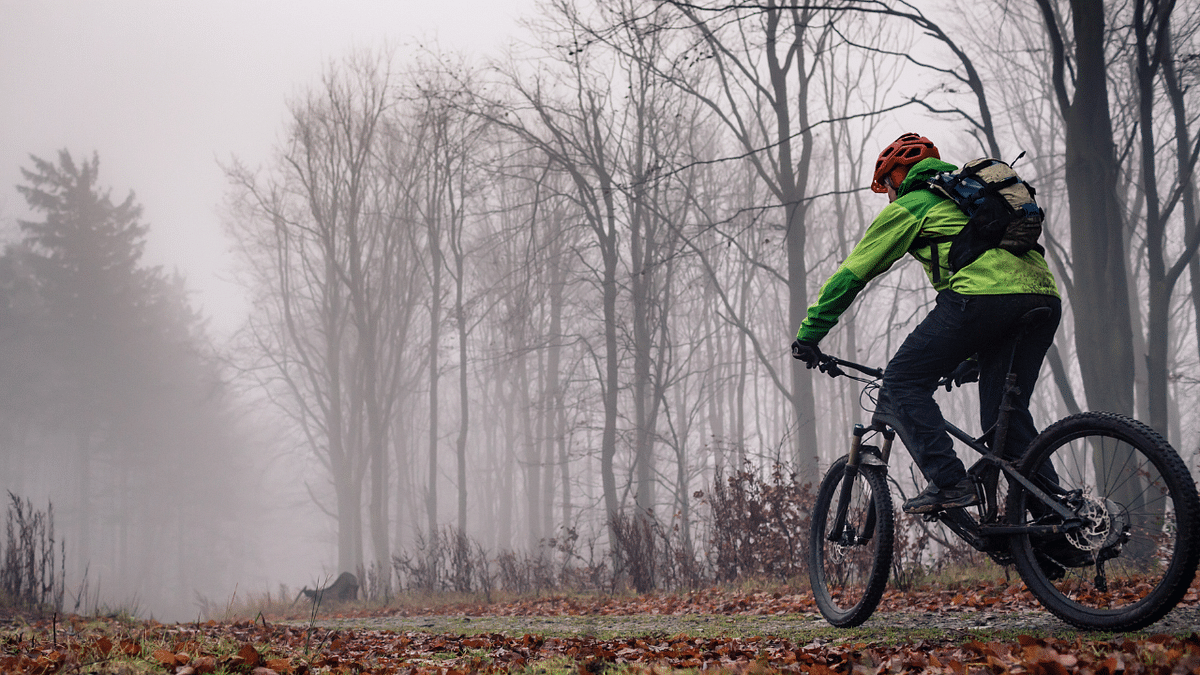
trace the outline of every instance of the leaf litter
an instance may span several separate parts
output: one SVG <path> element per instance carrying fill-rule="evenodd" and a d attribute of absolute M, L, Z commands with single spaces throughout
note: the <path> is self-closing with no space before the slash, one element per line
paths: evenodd
<path fill-rule="evenodd" d="M 0 632 L 0 672 L 32 674 L 130 672 L 206 675 L 210 673 L 305 675 L 312 673 L 403 673 L 407 675 L 456 675 L 538 671 L 543 663 L 566 664 L 581 675 L 598 675 L 615 667 L 620 672 L 653 674 L 673 670 L 717 671 L 745 675 L 792 673 L 871 675 L 882 673 L 1084 673 L 1102 675 L 1149 673 L 1200 673 L 1200 635 L 1193 630 L 1170 634 L 1089 637 L 1082 633 L 1062 637 L 1023 635 L 1000 638 L 982 631 L 963 631 L 934 639 L 862 639 L 848 632 L 845 639 L 827 637 L 836 631 L 808 640 L 770 635 L 699 636 L 680 633 L 601 638 L 589 635 L 550 635 L 491 632 L 472 634 L 327 626 L 266 620 L 165 625 L 152 621 L 135 622 L 71 617 L 65 620 L 10 621 Z M 357 607 L 337 614 L 342 620 L 459 613 L 476 616 L 662 616 L 694 614 L 757 615 L 812 613 L 811 596 L 773 592 L 749 593 L 714 590 L 682 594 L 616 598 L 543 598 L 488 605 L 388 608 L 371 612 Z M 955 588 L 887 594 L 880 612 L 932 609 L 954 613 L 981 609 L 1025 613 L 1037 607 L 1024 589 L 1002 583 L 974 586 L 970 592 Z M 1184 604 L 1195 607 L 1198 597 L 1193 587 Z"/>

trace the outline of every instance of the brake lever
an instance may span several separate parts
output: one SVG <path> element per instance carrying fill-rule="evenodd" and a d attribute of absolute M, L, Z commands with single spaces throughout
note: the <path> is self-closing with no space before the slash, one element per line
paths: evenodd
<path fill-rule="evenodd" d="M 834 360 L 832 358 L 819 364 L 820 371 L 832 377 L 835 377 L 846 374 L 838 366 Z"/>

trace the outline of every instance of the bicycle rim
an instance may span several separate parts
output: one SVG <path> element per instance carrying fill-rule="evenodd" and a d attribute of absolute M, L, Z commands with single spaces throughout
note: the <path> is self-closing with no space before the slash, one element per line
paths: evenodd
<path fill-rule="evenodd" d="M 1108 413 L 1081 413 L 1058 422 L 1036 438 L 1018 468 L 1047 491 L 1055 489 L 1044 467 L 1054 467 L 1060 502 L 1080 518 L 1082 526 L 1061 536 L 1018 535 L 1012 541 L 1012 556 L 1030 591 L 1055 615 L 1079 627 L 1094 629 L 1139 629 L 1161 618 L 1182 599 L 1193 579 L 1200 551 L 1196 543 L 1199 508 L 1195 485 L 1185 464 L 1162 437 L 1138 421 Z M 1008 510 L 1010 522 L 1052 524 L 1063 521 L 1057 514 L 1049 513 L 1025 490 L 1012 490 Z"/>
<path fill-rule="evenodd" d="M 885 474 L 873 467 L 865 467 L 856 475 L 851 492 L 844 529 L 837 541 L 830 541 L 826 535 L 833 530 L 839 496 L 843 485 L 846 461 L 844 457 L 834 463 L 823 480 L 814 509 L 810 541 L 809 577 L 816 602 L 823 616 L 834 626 L 847 627 L 859 625 L 871 615 L 882 597 L 893 555 L 893 512 Z"/>

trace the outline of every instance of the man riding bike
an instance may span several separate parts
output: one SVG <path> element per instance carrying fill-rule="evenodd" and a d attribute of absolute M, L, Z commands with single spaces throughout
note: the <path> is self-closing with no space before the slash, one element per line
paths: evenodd
<path fill-rule="evenodd" d="M 927 513 L 979 503 L 976 490 L 956 452 L 933 394 L 939 381 L 948 375 L 958 384 L 973 380 L 978 369 L 981 425 L 986 430 L 995 422 L 1009 366 L 1009 346 L 1017 319 L 1033 308 L 1050 307 L 1052 316 L 1031 328 L 1016 350 L 1013 365 L 1020 393 L 1011 419 L 1007 447 L 1017 457 L 1037 434 L 1028 406 L 1041 365 L 1061 317 L 1061 302 L 1055 281 L 1040 251 L 1033 250 L 1017 255 L 999 247 L 989 249 L 953 274 L 947 261 L 951 243 L 946 236 L 957 234 L 969 219 L 953 201 L 928 189 L 928 180 L 938 173 L 954 171 L 956 167 L 940 160 L 940 152 L 928 138 L 906 132 L 880 153 L 872 179 L 871 191 L 888 194 L 889 203 L 876 217 L 852 252 L 821 288 L 817 301 L 809 308 L 792 345 L 792 355 L 813 369 L 823 356 L 817 345 L 868 282 L 886 271 L 907 252 L 920 261 L 937 293 L 936 305 L 906 339 L 886 367 L 876 417 L 896 430 L 927 480 L 927 488 L 903 505 L 906 513 Z"/>

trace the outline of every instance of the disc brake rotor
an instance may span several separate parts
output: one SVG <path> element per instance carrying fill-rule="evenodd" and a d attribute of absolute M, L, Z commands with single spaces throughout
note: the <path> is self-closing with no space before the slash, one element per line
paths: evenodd
<path fill-rule="evenodd" d="M 1088 488 L 1083 495 L 1083 503 L 1075 512 L 1082 521 L 1082 527 L 1067 533 L 1067 537 L 1071 544 L 1082 551 L 1094 552 L 1117 543 L 1128 523 L 1119 506 L 1111 500 L 1095 497 Z"/>

